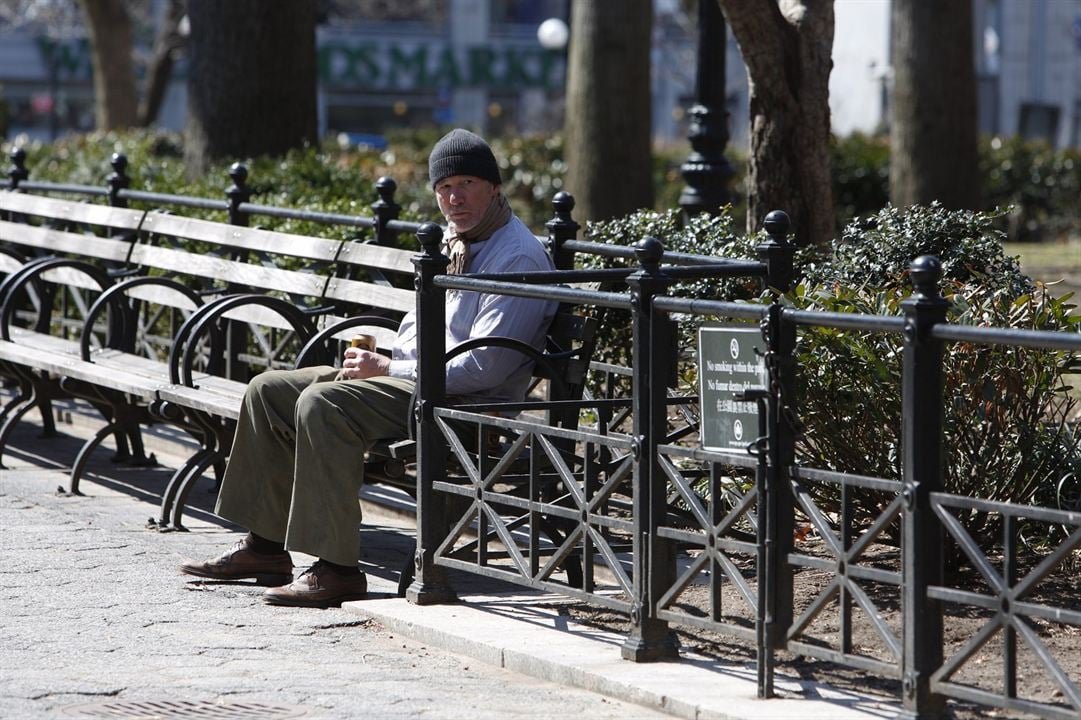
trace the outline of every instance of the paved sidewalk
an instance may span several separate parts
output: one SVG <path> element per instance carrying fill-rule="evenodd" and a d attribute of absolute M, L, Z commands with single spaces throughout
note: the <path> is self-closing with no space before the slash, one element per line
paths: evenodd
<path fill-rule="evenodd" d="M 366 512 L 365 544 L 372 598 L 328 611 L 263 606 L 257 588 L 247 584 L 191 581 L 175 571 L 181 556 L 210 556 L 240 535 L 213 515 L 209 481 L 193 491 L 188 533 L 158 533 L 145 528 L 181 449 L 159 439 L 152 444 L 164 467 L 138 470 L 111 465 L 100 450 L 83 485 L 84 498 L 56 495 L 81 441 L 93 430 L 75 414 L 75 425 L 61 425 L 62 438 L 38 439 L 39 427 L 24 422 L 17 431 L 0 478 L 0 718 L 94 717 L 86 713 L 103 704 L 128 713 L 109 717 L 139 717 L 132 708 L 154 700 L 171 713 L 157 717 L 484 718 L 578 716 L 584 718 L 796 718 L 800 720 L 895 717 L 897 706 L 796 681 L 781 681 L 778 686 L 789 699 L 756 700 L 753 670 L 693 658 L 679 662 L 638 665 L 618 659 L 621 638 L 570 624 L 553 597 L 538 608 L 530 594 L 478 581 L 458 588 L 465 604 L 418 608 L 394 597 L 398 568 L 412 550 L 407 524 L 388 513 Z M 237 715 L 218 714 L 245 704 L 250 708 Z"/>

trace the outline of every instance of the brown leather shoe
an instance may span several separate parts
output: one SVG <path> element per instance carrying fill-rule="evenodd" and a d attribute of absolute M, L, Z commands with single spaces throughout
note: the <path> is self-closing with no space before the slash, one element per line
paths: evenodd
<path fill-rule="evenodd" d="M 365 599 L 367 590 L 366 577 L 364 573 L 341 575 L 319 560 L 290 584 L 280 587 L 270 588 L 264 592 L 263 599 L 266 604 L 318 608 L 338 607 L 344 602 Z"/>
<path fill-rule="evenodd" d="M 286 552 L 271 554 L 259 554 L 250 549 L 243 538 L 220 556 L 203 562 L 186 559 L 180 565 L 181 572 L 188 575 L 217 580 L 231 580 L 254 579 L 256 584 L 274 586 L 289 582 L 293 576 L 293 567 L 290 554 Z"/>

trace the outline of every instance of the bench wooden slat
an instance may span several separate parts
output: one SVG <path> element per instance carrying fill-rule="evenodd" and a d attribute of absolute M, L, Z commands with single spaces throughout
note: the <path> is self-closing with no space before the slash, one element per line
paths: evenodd
<path fill-rule="evenodd" d="M 40 277 L 47 282 L 88 290 L 100 291 L 101 287 L 92 277 L 81 271 L 75 268 L 69 267 L 57 267 L 41 273 Z"/>
<path fill-rule="evenodd" d="M 10 328 L 11 338 L 11 343 L 20 348 L 28 348 L 44 350 L 60 355 L 79 355 L 79 343 L 63 337 L 57 337 L 43 333 L 39 333 L 23 328 Z M 0 360 L 7 360 L 11 359 L 6 353 L 15 351 L 8 348 L 0 356 Z"/>
<path fill-rule="evenodd" d="M 141 224 L 146 211 L 58 199 L 4 190 L 0 192 L 0 210 L 17 212 L 23 214 L 113 228 L 119 230 L 138 230 Z"/>
<path fill-rule="evenodd" d="M 76 233 L 6 221 L 0 221 L 0 240 L 23 246 L 46 249 L 58 253 L 65 253 L 103 260 L 121 263 L 127 259 L 132 240 L 101 237 L 89 234 Z"/>
<path fill-rule="evenodd" d="M 4 253 L 0 253 L 0 273 L 5 275 L 10 274 L 20 269 L 24 265 L 15 258 Z"/>
<path fill-rule="evenodd" d="M 159 399 L 199 411 L 208 412 L 220 417 L 238 419 L 246 384 L 214 376 L 196 376 L 195 381 L 197 388 L 192 388 L 180 385 L 171 385 L 158 390 Z"/>
<path fill-rule="evenodd" d="M 330 278 L 325 293 L 325 298 L 343 301 L 401 312 L 408 312 L 414 310 L 416 306 L 416 293 L 412 290 L 394 288 L 358 280 L 350 280 L 342 278 Z"/>
<path fill-rule="evenodd" d="M 320 261 L 331 262 L 337 257 L 344 241 L 320 238 L 230 225 L 216 222 L 154 212 L 148 212 L 142 226 L 143 230 L 173 237 L 205 242 L 226 247 L 280 254 Z"/>
<path fill-rule="evenodd" d="M 186 295 L 181 292 L 159 285 L 149 284 L 151 285 L 137 285 L 124 291 L 127 296 L 147 302 L 185 310 L 193 310 L 198 306 Z"/>
<path fill-rule="evenodd" d="M 347 242 L 342 248 L 338 259 L 341 263 L 371 267 L 413 275 L 415 269 L 412 263 L 411 259 L 415 253 L 410 251 L 367 243 L 353 242 Z"/>
<path fill-rule="evenodd" d="M 326 275 L 269 267 L 256 266 L 248 263 L 175 249 L 141 243 L 132 248 L 131 263 L 138 265 L 143 265 L 184 275 L 189 275 L 284 292 L 316 296 L 321 295 L 327 281 Z"/>
<path fill-rule="evenodd" d="M 241 305 L 224 313 L 222 317 L 255 325 L 282 330 L 293 330 L 293 326 L 278 313 L 263 306 L 255 305 Z"/>
<path fill-rule="evenodd" d="M 78 343 L 28 331 L 13 333 L 13 341 L 0 341 L 0 359 L 12 362 L 41 371 L 147 399 L 155 399 L 158 387 L 168 383 L 167 375 L 162 374 L 163 364 L 146 358 L 141 372 L 131 371 L 130 365 L 120 366 L 83 361 L 79 356 Z M 115 353 L 119 351 L 107 350 L 98 352 Z"/>

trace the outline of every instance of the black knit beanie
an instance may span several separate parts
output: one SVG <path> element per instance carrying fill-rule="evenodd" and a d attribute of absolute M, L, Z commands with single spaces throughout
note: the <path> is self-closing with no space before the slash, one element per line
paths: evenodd
<path fill-rule="evenodd" d="M 429 157 L 429 175 L 432 187 L 445 178 L 457 175 L 469 175 L 489 181 L 496 185 L 502 184 L 497 162 L 491 148 L 482 138 L 471 132 L 460 128 L 453 130 L 440 139 L 435 145 Z"/>

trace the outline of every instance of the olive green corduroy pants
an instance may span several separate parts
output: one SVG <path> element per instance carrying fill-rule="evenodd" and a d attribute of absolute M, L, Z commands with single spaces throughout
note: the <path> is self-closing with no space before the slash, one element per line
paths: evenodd
<path fill-rule="evenodd" d="M 413 381 L 382 376 L 365 380 L 336 380 L 337 369 L 325 366 L 289 371 L 269 371 L 256 376 L 246 391 L 233 445 L 217 503 L 216 513 L 267 539 L 283 542 L 288 550 L 296 550 L 342 565 L 356 564 L 359 558 L 359 526 L 362 519 L 357 494 L 363 480 L 363 458 L 368 448 L 381 439 L 406 437 Z"/>

